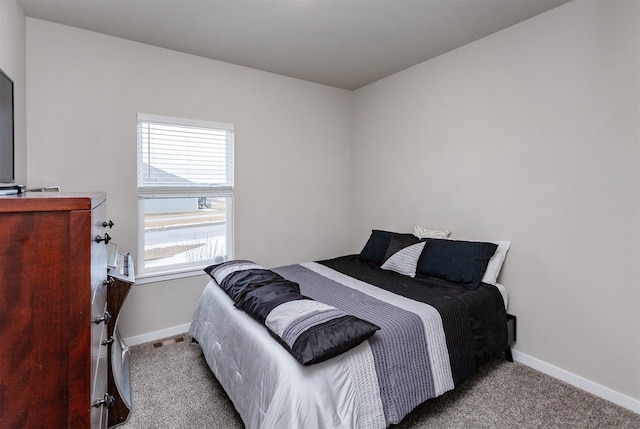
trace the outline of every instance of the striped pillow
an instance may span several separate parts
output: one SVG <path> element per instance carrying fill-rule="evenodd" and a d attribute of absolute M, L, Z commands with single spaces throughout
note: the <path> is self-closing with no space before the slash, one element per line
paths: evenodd
<path fill-rule="evenodd" d="M 381 264 L 381 265 L 388 260 L 388 259 L 399 251 L 407 247 L 420 242 L 421 240 L 412 235 L 395 235 L 390 239 L 385 256 Z"/>
<path fill-rule="evenodd" d="M 389 257 L 381 267 L 382 269 L 391 270 L 410 277 L 415 277 L 416 273 L 416 268 L 417 262 L 425 246 L 425 242 L 423 241 L 403 248 L 398 251 Z"/>
<path fill-rule="evenodd" d="M 264 324 L 269 330 L 294 357 L 299 362 L 304 365 L 308 365 L 321 362 L 336 356 L 358 345 L 373 335 L 379 327 L 369 322 L 348 314 L 334 307 L 309 299 L 303 299 L 283 303 L 274 308 L 267 317 Z"/>

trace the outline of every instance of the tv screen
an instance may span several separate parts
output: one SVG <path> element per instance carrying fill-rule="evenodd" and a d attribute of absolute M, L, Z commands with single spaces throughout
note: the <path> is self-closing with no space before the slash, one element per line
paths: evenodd
<path fill-rule="evenodd" d="M 14 183 L 15 179 L 14 164 L 14 100 L 13 81 L 0 69 L 0 183 Z"/>

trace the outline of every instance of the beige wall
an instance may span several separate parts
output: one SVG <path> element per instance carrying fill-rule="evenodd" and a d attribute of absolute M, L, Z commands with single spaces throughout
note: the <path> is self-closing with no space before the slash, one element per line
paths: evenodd
<path fill-rule="evenodd" d="M 26 27 L 25 16 L 15 0 L 2 0 L 0 4 L 0 68 L 14 81 L 14 118 L 15 150 L 14 148 L 16 184 L 25 184 L 27 173 L 26 148 Z"/>
<path fill-rule="evenodd" d="M 372 227 L 411 231 L 415 223 L 453 230 L 456 238 L 512 240 L 501 281 L 509 288 L 510 312 L 518 316 L 518 352 L 640 400 L 640 285 L 639 42 L 639 13 L 637 1 L 602 2 L 574 1 L 503 31 L 368 86 L 355 92 L 353 160 L 353 249 L 361 248 Z"/>
<path fill-rule="evenodd" d="M 112 234 L 121 249 L 131 250 L 137 261 L 136 116 L 137 112 L 230 123 L 235 124 L 235 257 L 252 259 L 268 267 L 323 258 L 347 252 L 349 244 L 349 182 L 352 94 L 347 91 L 219 62 L 39 20 L 27 18 L 27 33 L 29 164 L 29 186 L 59 185 L 65 191 L 101 190 L 108 193 L 109 215 L 116 225 Z M 189 323 L 197 300 L 206 282 L 205 276 L 137 286 L 126 301 L 121 326 L 124 337 L 134 336 Z"/>

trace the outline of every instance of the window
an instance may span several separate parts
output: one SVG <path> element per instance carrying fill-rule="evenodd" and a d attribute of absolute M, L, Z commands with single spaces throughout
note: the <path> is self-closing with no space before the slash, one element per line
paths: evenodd
<path fill-rule="evenodd" d="M 138 272 L 142 275 L 165 274 L 198 270 L 204 266 L 230 259 L 233 252 L 233 146 L 234 136 L 233 125 L 143 114 L 138 114 L 137 165 L 137 175 L 139 210 L 139 245 Z"/>

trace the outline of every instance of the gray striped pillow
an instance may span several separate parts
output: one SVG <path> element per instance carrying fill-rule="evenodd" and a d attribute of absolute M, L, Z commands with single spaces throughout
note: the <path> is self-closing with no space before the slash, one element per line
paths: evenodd
<path fill-rule="evenodd" d="M 425 246 L 425 242 L 420 242 L 415 244 L 405 247 L 390 256 L 381 267 L 382 269 L 391 270 L 410 277 L 415 277 L 416 273 L 416 268 L 417 262 Z"/>
<path fill-rule="evenodd" d="M 369 338 L 380 328 L 376 325 L 348 314 L 343 311 L 320 302 L 309 299 L 302 299 L 282 303 L 273 309 L 266 318 L 265 325 L 269 330 L 280 342 L 301 364 L 306 365 L 322 362 L 338 355 L 358 345 Z"/>

